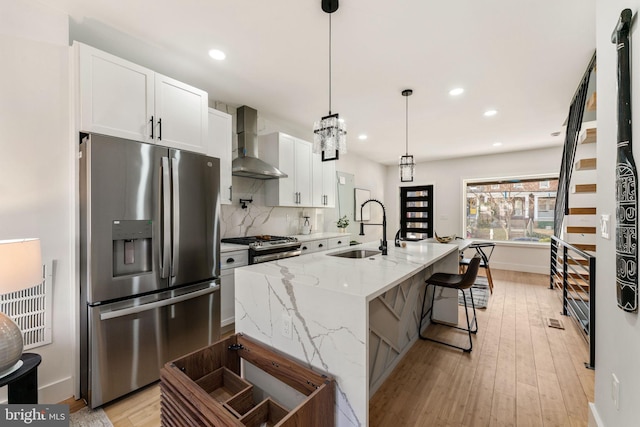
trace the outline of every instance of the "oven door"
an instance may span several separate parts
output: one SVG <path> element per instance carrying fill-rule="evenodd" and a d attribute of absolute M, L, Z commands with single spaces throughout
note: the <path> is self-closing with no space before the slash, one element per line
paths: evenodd
<path fill-rule="evenodd" d="M 271 249 L 259 251 L 251 250 L 250 253 L 250 264 L 254 264 L 292 257 L 301 255 L 301 250 L 299 245 L 298 247 L 282 249 Z"/>

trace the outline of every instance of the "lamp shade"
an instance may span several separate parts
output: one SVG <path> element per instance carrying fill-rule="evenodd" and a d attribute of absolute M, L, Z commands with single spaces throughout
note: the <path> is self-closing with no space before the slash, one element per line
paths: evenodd
<path fill-rule="evenodd" d="M 10 293 L 38 285 L 42 282 L 43 278 L 41 254 L 40 239 L 21 239 L 19 240 L 0 240 L 0 294 Z"/>

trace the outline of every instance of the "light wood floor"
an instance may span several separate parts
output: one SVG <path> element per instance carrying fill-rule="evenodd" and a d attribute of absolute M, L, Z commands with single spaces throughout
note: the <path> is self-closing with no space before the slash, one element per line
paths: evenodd
<path fill-rule="evenodd" d="M 588 359 L 588 347 L 569 318 L 560 316 L 561 305 L 558 292 L 549 290 L 547 276 L 503 271 L 492 271 L 496 283 L 487 310 L 478 310 L 479 328 L 472 353 L 466 353 L 431 342 L 422 340 L 416 343 L 391 375 L 370 401 L 370 425 L 377 426 L 587 426 L 588 401 L 593 401 L 594 387 L 594 371 L 585 368 L 584 364 Z M 440 326 L 432 326 L 428 335 L 436 334 L 451 339 L 464 338 L 464 333 Z M 544 317 L 556 317 L 564 323 L 565 330 L 548 328 Z"/>
<path fill-rule="evenodd" d="M 570 319 L 560 316 L 561 305 L 558 293 L 548 289 L 548 277 L 541 275 L 493 270 L 495 285 L 487 310 L 478 310 L 479 332 L 474 339 L 474 350 L 469 354 L 427 341 L 418 341 L 370 401 L 370 426 L 518 426 L 587 426 L 588 401 L 593 401 L 594 372 L 585 368 L 583 363 L 588 360 L 588 348 Z M 160 426 L 160 393 L 158 384 L 154 384 L 134 394 L 103 407 L 115 427 Z M 449 328 L 431 326 L 428 334 L 456 340 L 464 338 L 463 334 Z M 547 327 L 544 317 L 554 317 L 562 320 L 566 329 L 562 330 Z"/>

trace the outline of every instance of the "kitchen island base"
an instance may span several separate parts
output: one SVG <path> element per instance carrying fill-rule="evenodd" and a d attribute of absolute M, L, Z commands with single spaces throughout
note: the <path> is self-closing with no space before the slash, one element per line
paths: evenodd
<path fill-rule="evenodd" d="M 419 313 L 425 286 L 424 280 L 434 272 L 458 272 L 458 246 L 420 242 L 409 245 L 405 248 L 388 248 L 388 256 L 376 255 L 358 260 L 332 256 L 329 251 L 235 269 L 236 330 L 247 334 L 320 371 L 329 373 L 336 380 L 335 421 L 337 426 L 355 426 L 368 425 L 369 398 L 387 377 L 418 338 Z M 437 290 L 434 317 L 443 322 L 457 323 L 458 307 L 456 290 Z M 375 244 L 364 244 L 361 249 L 378 249 Z"/>

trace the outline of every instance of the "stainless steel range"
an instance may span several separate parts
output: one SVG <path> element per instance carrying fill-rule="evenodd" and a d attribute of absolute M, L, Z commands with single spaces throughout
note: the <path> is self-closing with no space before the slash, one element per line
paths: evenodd
<path fill-rule="evenodd" d="M 271 261 L 279 259 L 297 256 L 301 255 L 301 244 L 296 238 L 270 235 L 261 235 L 257 236 L 232 238 L 224 238 L 220 242 L 244 245 L 249 245 L 249 264 L 254 264 Z"/>

